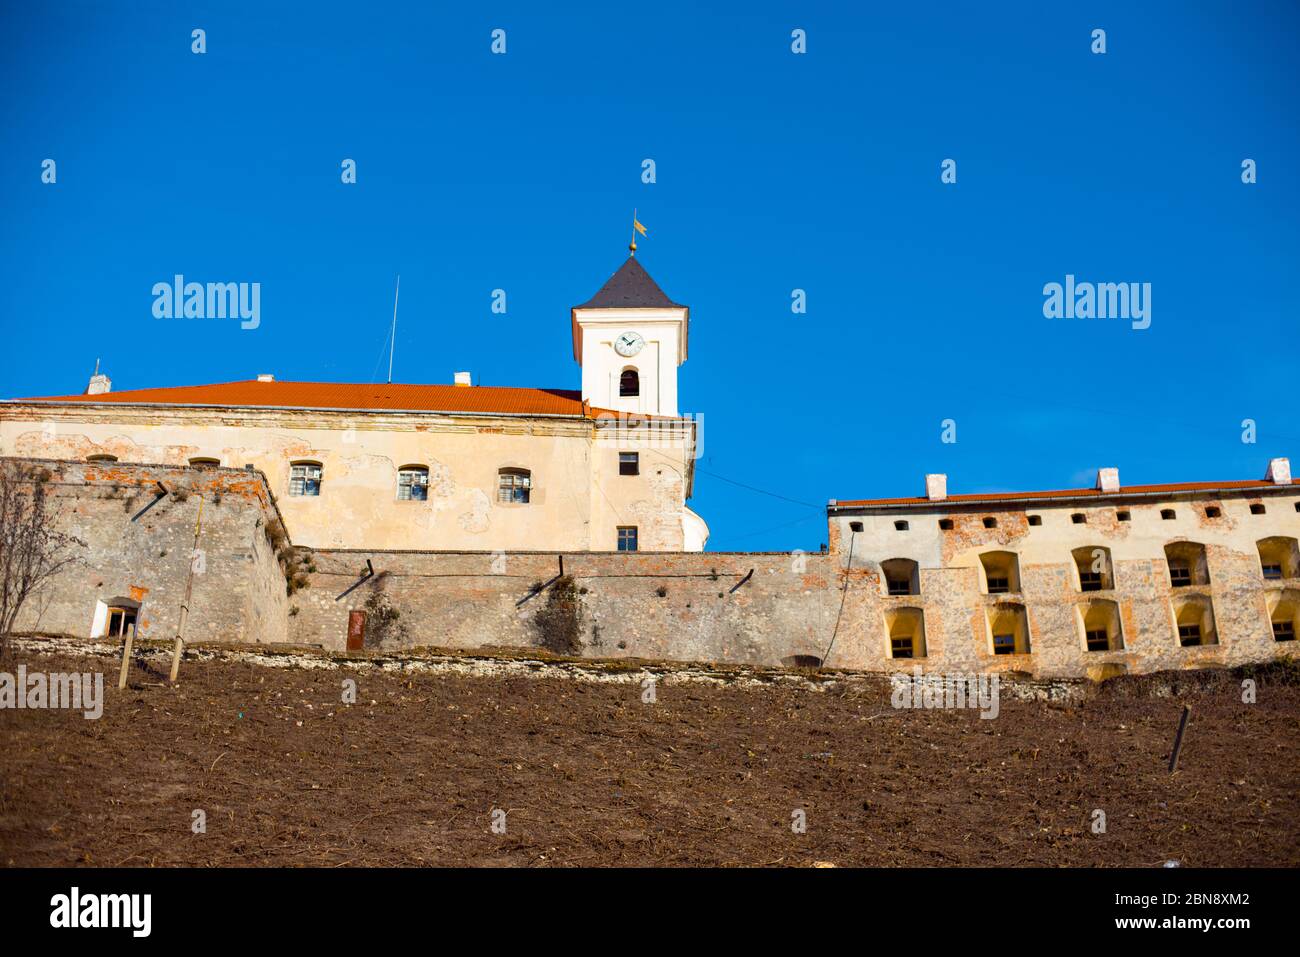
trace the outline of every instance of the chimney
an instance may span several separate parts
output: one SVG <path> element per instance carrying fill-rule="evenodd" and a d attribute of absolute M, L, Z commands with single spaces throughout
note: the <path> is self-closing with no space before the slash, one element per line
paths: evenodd
<path fill-rule="evenodd" d="M 106 375 L 100 373 L 100 360 L 97 359 L 94 373 L 91 377 L 85 394 L 90 395 L 94 395 L 107 393 L 111 391 L 111 379 Z"/>
<path fill-rule="evenodd" d="M 925 474 L 925 494 L 926 498 L 932 501 L 941 501 L 947 498 L 946 484 L 947 474 Z"/>
<path fill-rule="evenodd" d="M 1277 485 L 1291 485 L 1291 475 L 1289 459 L 1284 457 L 1272 459 L 1269 464 L 1265 479 Z"/>
<path fill-rule="evenodd" d="M 471 373 L 467 371 L 459 371 L 454 373 L 454 384 L 459 387 L 467 387 L 471 386 Z"/>
<path fill-rule="evenodd" d="M 258 382 L 275 382 L 274 374 L 268 373 L 261 373 L 263 374 L 258 374 L 257 379 Z"/>
<path fill-rule="evenodd" d="M 1118 468 L 1111 467 L 1109 468 L 1099 468 L 1097 472 L 1097 477 L 1095 487 L 1098 490 L 1104 492 L 1118 492 L 1120 489 L 1120 485 Z"/>

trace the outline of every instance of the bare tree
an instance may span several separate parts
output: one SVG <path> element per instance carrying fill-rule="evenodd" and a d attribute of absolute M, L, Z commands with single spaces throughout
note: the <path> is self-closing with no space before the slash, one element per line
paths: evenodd
<path fill-rule="evenodd" d="M 0 463 L 0 657 L 7 656 L 10 636 L 24 603 L 48 580 L 79 559 L 75 546 L 84 545 L 78 538 L 55 529 L 57 516 L 50 508 L 46 486 L 50 472 L 8 460 Z"/>

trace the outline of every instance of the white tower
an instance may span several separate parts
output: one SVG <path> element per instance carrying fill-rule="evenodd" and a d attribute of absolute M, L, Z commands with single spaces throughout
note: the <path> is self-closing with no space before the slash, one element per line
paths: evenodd
<path fill-rule="evenodd" d="M 596 408 L 677 417 L 677 369 L 687 358 L 689 308 L 672 302 L 631 254 L 591 300 L 571 310 L 574 356 L 582 368 L 582 398 Z"/>

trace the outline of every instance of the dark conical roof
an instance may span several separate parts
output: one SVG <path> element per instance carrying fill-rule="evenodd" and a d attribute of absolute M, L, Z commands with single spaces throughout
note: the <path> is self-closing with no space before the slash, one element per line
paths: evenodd
<path fill-rule="evenodd" d="M 623 265 L 614 273 L 591 299 L 575 308 L 684 308 L 669 298 L 633 256 L 629 256 Z"/>

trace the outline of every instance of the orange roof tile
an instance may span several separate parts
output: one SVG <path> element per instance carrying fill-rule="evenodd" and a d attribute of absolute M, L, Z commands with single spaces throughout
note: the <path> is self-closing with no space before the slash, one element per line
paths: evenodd
<path fill-rule="evenodd" d="M 13 402 L 165 405 L 344 410 L 440 412 L 591 417 L 595 411 L 583 404 L 579 390 L 440 385 L 332 383 L 247 380 L 205 385 L 130 390 L 92 395 L 84 394 L 17 399 Z"/>
<path fill-rule="evenodd" d="M 1095 488 L 1018 492 L 1003 492 L 950 495 L 944 499 L 932 500 L 923 496 L 895 498 L 855 500 L 836 500 L 828 509 L 909 506 L 930 507 L 1029 500 L 1056 499 L 1081 499 L 1092 498 L 1105 499 L 1205 491 L 1232 491 L 1271 488 L 1295 488 L 1291 486 L 1278 486 L 1269 480 L 1240 480 L 1220 482 L 1199 482 L 1126 486 L 1116 491 L 1104 492 Z"/>

